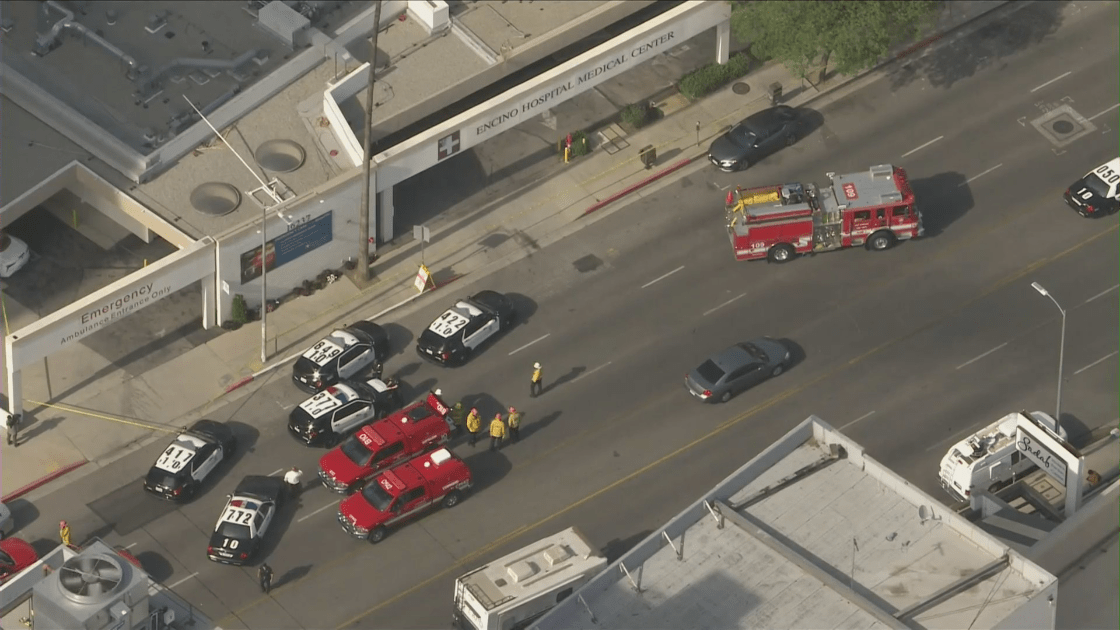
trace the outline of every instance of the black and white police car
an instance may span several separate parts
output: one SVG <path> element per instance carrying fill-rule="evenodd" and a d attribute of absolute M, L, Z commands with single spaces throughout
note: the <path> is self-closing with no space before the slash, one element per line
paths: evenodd
<path fill-rule="evenodd" d="M 401 407 L 403 401 L 397 391 L 378 378 L 365 381 L 346 380 L 328 387 L 305 401 L 291 411 L 288 426 L 289 432 L 297 439 L 310 446 L 322 446 L 332 447 L 347 435 L 369 422 L 383 418 Z"/>
<path fill-rule="evenodd" d="M 283 478 L 251 475 L 243 478 L 221 512 L 208 546 L 208 556 L 210 560 L 225 564 L 242 565 L 249 562 L 258 549 L 269 527 L 274 521 L 283 498 L 284 486 Z"/>
<path fill-rule="evenodd" d="M 515 314 L 511 303 L 507 296 L 493 291 L 484 290 L 468 298 L 458 301 L 435 320 L 419 336 L 416 348 L 421 357 L 442 365 L 453 365 L 462 364 L 486 342 L 499 332 L 511 328 Z"/>
<path fill-rule="evenodd" d="M 292 379 L 296 386 L 309 393 L 314 393 L 343 379 L 354 377 L 371 366 L 375 367 L 383 363 L 389 352 L 388 336 L 381 326 L 368 321 L 359 321 L 347 327 L 335 330 L 303 353 L 294 364 Z"/>
<path fill-rule="evenodd" d="M 1096 217 L 1114 213 L 1120 210 L 1120 162 L 1120 157 L 1096 168 L 1070 186 L 1064 194 L 1065 202 L 1083 217 Z"/>
<path fill-rule="evenodd" d="M 146 491 L 164 499 L 175 502 L 190 500 L 195 496 L 206 479 L 222 461 L 229 459 L 235 451 L 237 442 L 236 437 L 228 426 L 222 423 L 209 420 L 199 420 L 179 435 L 174 440 L 161 454 L 145 476 L 143 486 Z"/>

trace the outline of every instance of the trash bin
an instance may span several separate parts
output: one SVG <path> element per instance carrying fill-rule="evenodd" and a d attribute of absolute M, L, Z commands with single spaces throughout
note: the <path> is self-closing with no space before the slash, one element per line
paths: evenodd
<path fill-rule="evenodd" d="M 648 145 L 642 148 L 639 153 L 640 159 L 647 170 L 653 167 L 656 161 L 656 149 L 652 145 Z"/>
<path fill-rule="evenodd" d="M 782 96 L 782 86 L 780 82 L 775 82 L 770 85 L 768 89 L 770 98 L 772 104 L 775 105 L 779 102 Z"/>

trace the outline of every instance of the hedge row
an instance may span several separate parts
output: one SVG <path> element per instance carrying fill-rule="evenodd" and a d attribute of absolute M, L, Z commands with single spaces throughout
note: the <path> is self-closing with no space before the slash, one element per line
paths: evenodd
<path fill-rule="evenodd" d="M 745 75 L 750 69 L 750 60 L 745 54 L 737 54 L 730 57 L 727 63 L 723 65 L 713 63 L 697 69 L 683 76 L 678 83 L 679 92 L 690 99 L 696 99 L 704 96 L 716 90 L 730 82 Z"/>

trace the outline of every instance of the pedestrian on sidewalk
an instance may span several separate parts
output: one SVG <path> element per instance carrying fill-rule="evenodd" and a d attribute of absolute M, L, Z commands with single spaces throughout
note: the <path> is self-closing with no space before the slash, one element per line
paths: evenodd
<path fill-rule="evenodd" d="M 262 563 L 258 571 L 258 577 L 261 589 L 264 594 L 269 594 L 272 586 L 273 572 L 272 568 L 266 563 Z"/>
<path fill-rule="evenodd" d="M 521 419 L 521 414 L 512 405 L 509 409 L 509 415 L 507 420 L 508 424 L 509 436 L 512 443 L 517 443 L 520 438 L 520 434 L 519 430 Z"/>
<path fill-rule="evenodd" d="M 469 445 L 473 447 L 476 445 L 481 429 L 481 420 L 477 408 L 472 408 L 466 419 L 466 426 L 467 430 L 470 434 Z"/>
<path fill-rule="evenodd" d="M 14 447 L 18 446 L 18 430 L 21 419 L 21 414 L 12 414 L 5 410 L 0 409 L 4 416 L 4 424 L 6 432 L 6 443 Z"/>
<path fill-rule="evenodd" d="M 536 397 L 542 393 L 543 389 L 543 377 L 541 364 L 538 362 L 533 364 L 534 370 L 532 374 L 530 393 L 531 397 Z"/>
<path fill-rule="evenodd" d="M 62 544 L 68 547 L 71 547 L 71 531 L 66 521 L 60 521 L 59 530 L 60 537 Z"/>
<path fill-rule="evenodd" d="M 299 496 L 301 489 L 302 472 L 298 467 L 293 467 L 284 474 L 284 481 L 287 485 L 290 497 L 295 498 Z"/>
<path fill-rule="evenodd" d="M 505 424 L 500 413 L 497 413 L 490 424 L 490 433 L 491 439 L 490 450 L 495 451 L 499 450 L 502 442 L 505 438 L 506 428 Z"/>

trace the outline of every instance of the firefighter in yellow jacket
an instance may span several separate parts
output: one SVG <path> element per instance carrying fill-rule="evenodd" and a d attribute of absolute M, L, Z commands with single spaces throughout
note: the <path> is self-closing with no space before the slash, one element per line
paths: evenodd
<path fill-rule="evenodd" d="M 542 393 L 543 389 L 543 381 L 542 368 L 541 364 L 538 362 L 533 364 L 534 370 L 531 377 L 531 388 L 530 393 L 531 397 L 536 397 Z"/>
<path fill-rule="evenodd" d="M 499 449 L 505 437 L 506 427 L 501 415 L 501 413 L 497 413 L 490 424 L 490 438 L 491 436 L 490 450 L 495 451 Z"/>
<path fill-rule="evenodd" d="M 514 406 L 509 407 L 508 426 L 509 435 L 512 443 L 517 443 L 520 438 L 521 413 L 516 410 Z"/>
<path fill-rule="evenodd" d="M 465 417 L 466 413 L 461 402 L 456 402 L 449 414 L 452 420 L 456 437 L 464 431 L 465 427 Z"/>
<path fill-rule="evenodd" d="M 481 429 L 481 420 L 477 408 L 472 408 L 466 418 L 466 426 L 467 430 L 470 434 L 469 444 L 474 447 L 477 442 Z"/>

